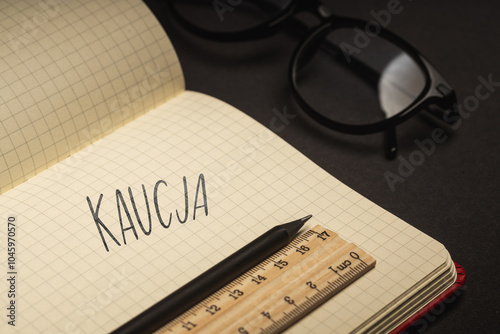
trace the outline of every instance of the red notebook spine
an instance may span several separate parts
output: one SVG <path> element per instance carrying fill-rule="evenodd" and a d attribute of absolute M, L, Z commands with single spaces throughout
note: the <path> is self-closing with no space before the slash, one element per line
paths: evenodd
<path fill-rule="evenodd" d="M 404 331 L 414 324 L 419 325 L 421 321 L 423 326 L 426 328 L 431 320 L 427 320 L 426 315 L 430 313 L 436 314 L 440 314 L 442 311 L 438 313 L 432 311 L 443 303 L 449 303 L 453 302 L 460 293 L 459 289 L 463 287 L 466 279 L 466 274 L 464 268 L 455 262 L 454 262 L 457 273 L 457 278 L 454 284 L 412 316 L 405 321 L 392 331 L 391 330 L 390 334 L 404 334 Z"/>

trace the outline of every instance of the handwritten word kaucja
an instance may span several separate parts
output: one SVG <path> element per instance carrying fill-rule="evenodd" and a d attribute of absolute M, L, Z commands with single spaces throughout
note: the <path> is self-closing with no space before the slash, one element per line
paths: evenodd
<path fill-rule="evenodd" d="M 117 218 L 116 222 L 119 223 L 123 245 L 127 245 L 126 234 L 132 233 L 136 240 L 140 238 L 139 237 L 136 226 L 138 225 L 143 234 L 147 236 L 151 234 L 153 225 L 153 216 L 156 216 L 160 226 L 167 230 L 171 225 L 173 217 L 173 212 L 167 213 L 165 202 L 160 203 L 158 194 L 161 188 L 163 193 L 169 189 L 167 182 L 163 180 L 158 180 L 154 186 L 152 192 L 154 214 L 152 214 L 151 206 L 146 187 L 142 183 L 142 193 L 147 213 L 147 221 L 142 219 L 139 213 L 137 202 L 131 187 L 128 187 L 128 202 L 120 189 L 116 189 L 115 194 L 115 202 L 117 210 Z M 89 196 L 86 197 L 89 209 L 105 248 L 109 253 L 109 249 L 106 239 L 113 241 L 116 245 L 121 246 L 122 244 L 118 239 L 113 232 L 109 220 L 105 224 L 99 214 L 104 195 L 100 194 L 96 207 L 94 206 Z M 206 217 L 208 213 L 207 195 L 204 174 L 199 174 L 194 200 L 192 220 L 196 220 L 197 209 L 203 209 Z M 189 195 L 186 176 L 183 177 L 184 206 L 180 213 L 176 208 L 175 212 L 177 220 L 180 224 L 184 224 L 188 220 L 189 214 Z"/>

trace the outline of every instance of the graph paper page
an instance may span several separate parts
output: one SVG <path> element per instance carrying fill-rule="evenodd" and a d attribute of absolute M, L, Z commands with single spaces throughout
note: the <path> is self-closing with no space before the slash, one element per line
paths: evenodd
<path fill-rule="evenodd" d="M 358 194 L 324 171 L 269 130 L 236 109 L 218 100 L 199 93 L 185 92 L 166 103 L 129 123 L 56 166 L 52 167 L 1 196 L 0 217 L 15 217 L 17 223 L 18 275 L 18 332 L 102 332 L 114 329 L 274 226 L 311 214 L 308 228 L 320 223 L 361 247 L 376 259 L 377 266 L 298 325 L 315 332 L 327 328 L 331 332 L 344 333 L 355 328 L 449 260 L 448 252 L 440 244 Z M 2 333 L 14 329 L 3 321 L 0 328 Z M 7 296 L 6 285 L 2 285 L 1 297 Z"/>
<path fill-rule="evenodd" d="M 158 21 L 143 2 L 139 0 L 34 1 L 30 0 L 11 0 L 0 2 L 0 194 L 21 183 L 147 111 L 163 103 L 184 89 L 183 77 L 177 57 L 169 40 Z"/>

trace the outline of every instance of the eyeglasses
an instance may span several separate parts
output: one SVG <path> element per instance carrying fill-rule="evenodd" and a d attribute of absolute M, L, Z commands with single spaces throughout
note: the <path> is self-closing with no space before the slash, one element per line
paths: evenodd
<path fill-rule="evenodd" d="M 389 20 L 389 9 L 378 13 L 376 20 L 370 21 L 334 16 L 319 0 L 169 0 L 170 6 L 177 19 L 187 28 L 196 34 L 207 38 L 227 42 L 259 39 L 270 35 L 279 30 L 282 25 L 298 12 L 309 12 L 321 20 L 320 25 L 312 29 L 295 50 L 290 64 L 289 77 L 294 96 L 303 110 L 313 119 L 324 126 L 343 133 L 360 134 L 385 133 L 385 151 L 387 158 L 394 159 L 397 155 L 396 126 L 422 111 L 449 124 L 458 119 L 457 99 L 453 89 L 424 57 L 403 39 L 383 28 Z"/>

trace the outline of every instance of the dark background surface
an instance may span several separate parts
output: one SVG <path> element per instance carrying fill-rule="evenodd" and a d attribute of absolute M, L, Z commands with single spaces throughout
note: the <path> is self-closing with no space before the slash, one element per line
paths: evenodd
<path fill-rule="evenodd" d="M 289 60 L 300 39 L 289 26 L 277 34 L 259 41 L 231 43 L 215 42 L 195 36 L 180 26 L 170 14 L 164 1 L 145 1 L 158 18 L 172 41 L 180 59 L 188 89 L 212 95 L 238 108 L 269 128 L 274 115 L 273 108 L 282 111 L 285 106 L 289 114 L 296 115 L 284 129 L 277 134 L 338 179 L 366 197 L 444 244 L 456 262 L 463 266 L 468 275 L 465 288 L 455 302 L 444 306 L 439 315 L 430 317 L 412 329 L 416 333 L 497 333 L 500 326 L 500 297 L 498 285 L 499 270 L 498 251 L 500 236 L 498 224 L 500 191 L 498 189 L 500 158 L 498 153 L 500 145 L 500 87 L 479 105 L 459 127 L 449 133 L 449 140 L 437 145 L 435 151 L 402 182 L 396 184 L 392 192 L 384 176 L 385 171 L 397 173 L 401 163 L 398 159 L 391 161 L 385 159 L 382 148 L 383 135 L 356 136 L 343 134 L 326 129 L 312 121 L 298 106 L 293 99 L 287 77 Z M 474 95 L 479 76 L 486 78 L 491 74 L 494 81 L 500 82 L 500 3 L 496 1 L 402 1 L 403 10 L 392 18 L 387 28 L 405 39 L 425 56 L 432 63 L 455 90 L 460 104 L 467 96 Z M 417 117 L 398 127 L 400 156 L 406 159 L 418 148 L 414 141 L 429 138 L 434 127 Z M 348 16 L 366 20 L 374 20 L 370 12 L 386 9 L 389 0 L 371 1 L 331 1 L 325 1 L 335 15 Z"/>

